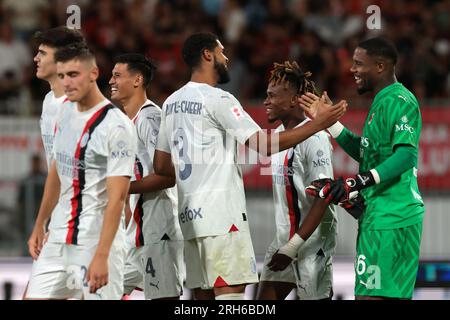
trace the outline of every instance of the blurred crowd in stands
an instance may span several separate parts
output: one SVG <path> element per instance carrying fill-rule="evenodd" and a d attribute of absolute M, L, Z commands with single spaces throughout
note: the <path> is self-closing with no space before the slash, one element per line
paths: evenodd
<path fill-rule="evenodd" d="M 156 61 L 158 70 L 150 91 L 150 97 L 159 104 L 188 79 L 188 71 L 181 60 L 181 46 L 186 36 L 196 31 L 211 31 L 219 35 L 225 47 L 225 53 L 230 60 L 229 65 L 232 81 L 224 87 L 237 96 L 243 105 L 260 101 L 265 97 L 266 81 L 273 62 L 281 62 L 285 60 L 297 60 L 305 71 L 311 71 L 318 87 L 327 90 L 331 97 L 352 99 L 356 97 L 353 75 L 349 72 L 353 50 L 359 41 L 371 36 L 383 35 L 394 41 L 400 54 L 397 70 L 398 79 L 416 94 L 421 101 L 447 101 L 450 96 L 450 0 L 417 1 L 399 0 L 393 1 L 381 0 L 154 0 L 0 0 L 0 114 L 39 115 L 41 110 L 41 101 L 49 89 L 47 83 L 36 79 L 33 59 L 36 49 L 31 38 L 35 31 L 66 24 L 69 15 L 65 11 L 70 4 L 77 4 L 81 9 L 81 26 L 89 45 L 96 55 L 101 72 L 99 83 L 104 92 L 109 94 L 108 84 L 115 55 L 126 52 L 137 52 L 144 53 Z M 369 30 L 365 24 L 371 14 L 366 12 L 368 5 L 378 5 L 381 10 L 381 30 Z"/>

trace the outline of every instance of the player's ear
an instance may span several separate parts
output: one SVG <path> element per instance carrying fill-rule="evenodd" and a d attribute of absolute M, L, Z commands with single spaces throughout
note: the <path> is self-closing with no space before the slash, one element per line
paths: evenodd
<path fill-rule="evenodd" d="M 214 56 L 213 52 L 206 48 L 205 47 L 202 51 L 202 55 L 203 59 L 204 59 L 208 62 L 213 60 L 213 56 Z"/>
<path fill-rule="evenodd" d="M 299 95 L 297 94 L 295 94 L 291 97 L 290 102 L 290 107 L 293 108 L 297 107 L 298 105 L 298 101 Z"/>
<path fill-rule="evenodd" d="M 94 82 L 98 79 L 99 75 L 99 68 L 97 66 L 93 66 L 95 67 L 92 67 L 90 72 L 89 75 L 90 82 Z"/>
<path fill-rule="evenodd" d="M 376 61 L 376 68 L 378 73 L 382 73 L 386 68 L 386 61 L 381 59 Z"/>
<path fill-rule="evenodd" d="M 133 86 L 136 88 L 142 86 L 143 86 L 143 76 L 139 74 L 137 74 L 134 80 L 134 82 Z"/>

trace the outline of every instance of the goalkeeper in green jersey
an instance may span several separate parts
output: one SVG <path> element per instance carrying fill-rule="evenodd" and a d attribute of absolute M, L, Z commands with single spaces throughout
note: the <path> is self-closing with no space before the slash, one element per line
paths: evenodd
<path fill-rule="evenodd" d="M 329 202 L 345 206 L 359 195 L 365 200 L 365 207 L 357 213 L 352 214 L 359 222 L 355 268 L 355 299 L 380 299 L 393 298 L 410 299 L 413 293 L 418 267 L 423 217 L 425 209 L 417 184 L 417 169 L 419 140 L 422 124 L 419 106 L 416 97 L 396 79 L 395 70 L 397 51 L 391 43 L 381 38 L 374 38 L 360 42 L 354 53 L 352 66 L 350 70 L 354 75 L 359 95 L 371 91 L 375 96 L 365 121 L 361 137 L 354 134 L 338 122 L 327 129 L 339 145 L 354 159 L 359 163 L 359 173 L 350 177 L 341 177 L 335 180 L 325 179 L 313 181 L 306 191 L 311 195 L 322 198 Z M 300 106 L 313 117 L 316 103 L 320 99 L 330 101 L 326 93 L 320 98 L 312 94 L 303 95 L 300 99 Z"/>

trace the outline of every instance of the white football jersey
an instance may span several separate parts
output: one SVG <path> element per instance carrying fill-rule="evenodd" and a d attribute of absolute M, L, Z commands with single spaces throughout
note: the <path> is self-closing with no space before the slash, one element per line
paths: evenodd
<path fill-rule="evenodd" d="M 54 138 L 55 130 L 55 126 L 57 117 L 60 111 L 60 108 L 67 97 L 64 95 L 58 98 L 56 98 L 53 91 L 47 93 L 44 99 L 42 107 L 42 111 L 40 119 L 40 123 L 41 135 L 45 152 L 47 164 L 47 168 L 50 168 L 52 157 L 53 142 Z"/>
<path fill-rule="evenodd" d="M 57 122 L 57 129 L 54 140 L 53 155 L 61 185 L 60 197 L 52 215 L 49 227 L 49 242 L 73 244 L 92 244 L 98 242 L 103 222 L 104 211 L 108 202 L 106 186 L 107 177 L 114 176 L 132 176 L 136 149 L 136 134 L 132 122 L 117 108 L 106 99 L 86 112 L 79 112 L 76 103 L 65 102 Z"/>
<path fill-rule="evenodd" d="M 276 236 L 272 245 L 277 248 L 287 243 L 297 230 L 309 212 L 314 201 L 314 197 L 308 196 L 304 189 L 314 180 L 326 177 L 333 178 L 332 157 L 332 146 L 326 132 L 320 131 L 294 147 L 271 156 L 275 219 L 276 225 Z M 336 215 L 334 205 L 329 205 L 321 223 L 336 223 Z M 311 243 L 312 238 L 317 234 L 320 227 L 318 227 L 311 237 L 306 243 Z M 278 132 L 284 131 L 284 126 L 282 125 L 275 130 Z M 298 126 L 300 126 L 310 120 L 305 120 Z"/>
<path fill-rule="evenodd" d="M 185 239 L 225 234 L 232 230 L 248 229 L 245 196 L 241 170 L 237 162 L 237 143 L 243 144 L 260 128 L 243 109 L 237 99 L 230 93 L 203 83 L 190 82 L 172 94 L 163 104 L 162 119 L 158 140 L 157 149 L 171 154 L 172 160 L 175 166 L 178 195 L 178 212 L 180 225 Z"/>
<path fill-rule="evenodd" d="M 159 242 L 162 238 L 174 240 L 183 240 L 181 231 L 178 221 L 176 187 L 155 192 L 142 194 L 134 194 L 130 195 L 130 205 L 132 212 L 132 218 L 127 228 L 127 236 L 130 247 L 138 247 L 151 242 Z M 138 112 L 132 121 L 135 125 L 137 134 L 137 153 L 133 180 L 139 180 L 148 175 L 154 173 L 153 166 L 153 158 L 156 146 L 157 138 L 161 121 L 161 108 L 151 101 L 147 100 Z"/>

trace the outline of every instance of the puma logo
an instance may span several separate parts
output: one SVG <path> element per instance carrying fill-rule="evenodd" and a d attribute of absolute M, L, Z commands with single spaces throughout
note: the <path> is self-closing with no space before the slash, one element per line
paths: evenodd
<path fill-rule="evenodd" d="M 306 293 L 307 292 L 306 287 L 307 286 L 303 286 L 299 284 L 297 284 L 297 288 L 300 289 L 301 289 Z"/>
<path fill-rule="evenodd" d="M 159 291 L 159 281 L 155 284 L 151 282 L 148 284 L 151 286 L 156 287 Z"/>

